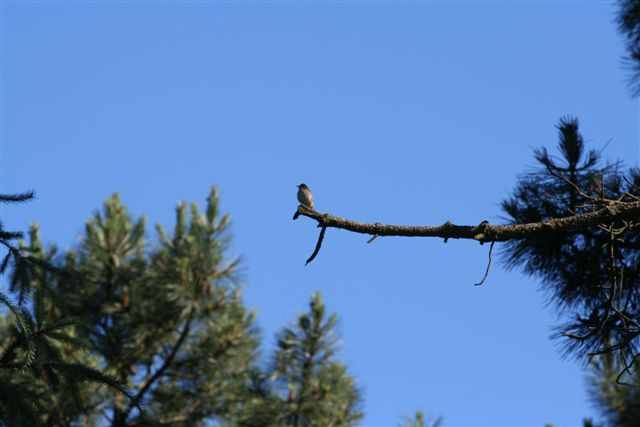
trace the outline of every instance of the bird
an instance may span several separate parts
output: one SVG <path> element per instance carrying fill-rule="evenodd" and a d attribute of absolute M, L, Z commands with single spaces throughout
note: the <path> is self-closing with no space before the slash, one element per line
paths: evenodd
<path fill-rule="evenodd" d="M 303 183 L 297 186 L 298 190 L 297 194 L 297 198 L 300 203 L 312 210 L 314 206 L 314 200 L 313 195 L 311 191 L 306 184 Z"/>

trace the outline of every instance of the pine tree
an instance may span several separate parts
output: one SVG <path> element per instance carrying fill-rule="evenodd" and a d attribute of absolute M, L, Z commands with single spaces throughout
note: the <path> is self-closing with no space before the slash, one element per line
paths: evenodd
<path fill-rule="evenodd" d="M 273 374 L 287 394 L 286 401 L 287 409 L 285 417 L 289 425 L 298 426 L 346 426 L 355 424 L 363 414 L 358 409 L 360 397 L 353 378 L 346 373 L 346 368 L 342 363 L 332 360 L 336 350 L 336 339 L 333 334 L 337 319 L 335 314 L 327 316 L 321 295 L 317 293 L 312 296 L 309 312 L 299 315 L 295 327 L 285 327 L 278 337 L 278 349 L 276 353 L 276 365 Z"/>
<path fill-rule="evenodd" d="M 640 371 L 635 369 L 627 380 L 634 385 L 625 383 L 620 384 L 617 380 L 622 367 L 611 354 L 607 354 L 591 361 L 590 390 L 592 394 L 592 399 L 598 406 L 608 422 L 612 426 L 628 427 L 637 426 L 640 419 L 640 389 L 635 385 L 640 384 Z"/>
<path fill-rule="evenodd" d="M 337 341 L 333 333 L 338 317 L 334 314 L 327 316 L 326 309 L 319 293 L 312 295 L 309 311 L 299 315 L 295 324 L 282 330 L 278 335 L 274 366 L 268 372 L 256 375 L 249 396 L 230 425 L 257 426 L 284 425 L 293 426 L 354 426 L 362 418 L 363 413 L 360 409 L 361 397 L 354 378 L 347 373 L 346 366 L 334 359 Z"/>
<path fill-rule="evenodd" d="M 78 331 L 80 337 L 91 341 L 94 349 L 87 358 L 132 390 L 133 399 L 124 399 L 121 394 L 87 384 L 77 394 L 81 400 L 82 415 L 70 414 L 64 423 L 73 424 L 83 417 L 99 424 L 109 423 L 113 426 L 138 425 L 202 425 L 204 421 L 226 416 L 242 397 L 255 356 L 257 337 L 253 324 L 254 315 L 246 310 L 241 299 L 237 270 L 240 260 L 227 257 L 229 216 L 218 214 L 218 191 L 212 189 L 203 215 L 194 203 L 189 212 L 184 204 L 178 205 L 175 229 L 170 236 L 158 225 L 159 241 L 149 247 L 144 243 L 145 218 L 133 220 L 116 193 L 106 201 L 102 212 L 97 212 L 86 224 L 86 231 L 78 250 L 66 252 L 59 268 L 65 272 L 52 285 L 57 294 L 65 296 L 60 306 L 62 312 L 84 320 L 89 327 Z M 69 405 L 68 395 L 57 395 L 59 408 Z"/>
<path fill-rule="evenodd" d="M 0 292 L 0 300 L 9 310 L 0 315 L 0 424 L 9 426 L 38 425 L 66 425 L 65 420 L 71 416 L 81 418 L 82 404 L 78 391 L 82 384 L 91 384 L 96 387 L 111 386 L 123 399 L 131 398 L 128 393 L 117 381 L 90 365 L 83 356 L 73 357 L 67 353 L 72 349 L 87 349 L 90 343 L 77 337 L 76 331 L 87 328 L 81 319 L 55 314 L 51 302 L 62 299 L 49 285 L 60 275 L 60 271 L 53 267 L 51 262 L 55 253 L 55 247 L 45 252 L 40 243 L 37 228 L 33 225 L 30 230 L 31 245 L 27 246 L 21 242 L 18 247 L 12 242 L 23 237 L 22 232 L 7 232 L 0 223 L 0 242 L 7 250 L 0 269 L 0 273 L 4 273 L 9 265 L 13 266 L 8 292 L 18 297 L 13 301 L 5 291 Z M 33 198 L 33 192 L 15 195 L 0 195 L 0 202 L 6 203 L 23 202 Z M 64 395 L 69 396 L 65 405 L 59 405 L 57 397 Z"/>
<path fill-rule="evenodd" d="M 215 421 L 227 425 L 271 426 L 277 424 L 304 426 L 352 426 L 361 418 L 359 390 L 343 364 L 335 360 L 336 340 L 333 334 L 337 316 L 327 315 L 320 295 L 313 295 L 309 312 L 299 315 L 297 324 L 280 332 L 273 367 L 262 371 L 256 363 L 257 336 L 253 313 L 248 313 L 242 302 L 237 274 L 239 259 L 228 258 L 230 217 L 218 213 L 218 191 L 211 189 L 204 214 L 195 206 L 178 205 L 175 226 L 171 235 L 157 225 L 157 242 L 145 243 L 145 218 L 133 219 L 116 193 L 86 222 L 85 233 L 78 248 L 59 255 L 55 247 L 44 248 L 37 225 L 31 225 L 28 242 L 9 254 L 16 257 L 12 262 L 12 288 L 23 305 L 14 305 L 8 297 L 2 300 L 11 310 L 0 318 L 0 375 L 4 381 L 0 382 L 0 421 L 7 425 L 154 425 L 204 425 Z M 26 375 L 14 375 L 17 369 Z M 21 308 L 30 301 L 29 309 Z"/>
<path fill-rule="evenodd" d="M 618 23 L 619 29 L 626 38 L 626 45 L 628 53 L 627 59 L 630 71 L 629 86 L 634 97 L 640 95 L 640 0 L 622 0 L 619 2 Z"/>
<path fill-rule="evenodd" d="M 571 231 L 552 231 L 529 238 L 506 242 L 504 251 L 507 267 L 521 267 L 526 273 L 540 278 L 550 300 L 569 319 L 559 330 L 566 352 L 584 361 L 591 361 L 598 369 L 600 378 L 606 378 L 610 385 L 597 388 L 597 401 L 604 406 L 610 420 L 616 419 L 622 409 L 640 404 L 635 393 L 623 391 L 619 383 L 637 381 L 638 349 L 640 342 L 640 235 L 637 231 L 638 221 L 631 220 L 614 222 Z M 512 197 L 501 204 L 512 222 L 525 223 L 569 216 L 601 207 L 640 200 L 640 171 L 634 168 L 624 171 L 620 162 L 601 165 L 600 152 L 586 150 L 577 119 L 563 118 L 558 125 L 560 158 L 553 157 L 546 149 L 536 150 L 535 156 L 540 168 L 521 177 Z M 612 425 L 638 425 L 615 421 Z M 625 400 L 625 406 L 613 403 L 620 399 Z"/>
<path fill-rule="evenodd" d="M 399 427 L 440 427 L 443 422 L 443 418 L 439 417 L 432 421 L 428 421 L 425 419 L 425 415 L 423 411 L 417 411 L 412 418 L 406 419 Z"/>

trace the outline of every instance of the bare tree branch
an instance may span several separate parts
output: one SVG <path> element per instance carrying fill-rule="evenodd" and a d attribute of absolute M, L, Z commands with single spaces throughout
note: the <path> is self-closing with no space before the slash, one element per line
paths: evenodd
<path fill-rule="evenodd" d="M 617 378 L 617 382 L 625 372 L 630 373 L 632 367 L 640 357 L 640 353 L 634 353 L 634 341 L 640 334 L 640 328 L 636 320 L 626 315 L 623 303 L 622 292 L 624 264 L 618 265 L 616 261 L 616 245 L 623 242 L 622 234 L 640 226 L 640 199 L 626 192 L 618 199 L 607 198 L 603 192 L 598 196 L 591 196 L 585 193 L 573 182 L 549 170 L 554 177 L 572 186 L 587 203 L 577 212 L 565 217 L 553 218 L 538 222 L 518 224 L 492 225 L 484 221 L 477 225 L 456 225 L 449 221 L 439 226 L 421 226 L 387 225 L 377 222 L 372 224 L 359 222 L 315 211 L 303 205 L 299 205 L 294 217 L 305 216 L 316 221 L 322 229 L 315 249 L 307 264 L 314 259 L 319 251 L 326 228 L 336 228 L 372 236 L 369 243 L 379 236 L 430 237 L 442 238 L 446 244 L 448 239 L 466 239 L 475 240 L 481 243 L 490 242 L 489 257 L 486 271 L 482 279 L 476 286 L 484 283 L 491 267 L 493 245 L 497 242 L 531 238 L 536 236 L 596 228 L 603 230 L 609 234 L 609 292 L 602 304 L 603 312 L 596 323 L 589 325 L 588 331 L 579 334 L 566 331 L 561 332 L 564 336 L 579 341 L 585 341 L 599 335 L 607 333 L 606 328 L 619 321 L 623 337 L 616 343 L 587 354 L 593 356 L 608 353 L 618 353 L 624 364 L 624 368 Z M 604 172 L 600 180 L 604 183 Z M 619 299 L 618 307 L 614 302 Z M 630 363 L 627 356 L 630 352 Z"/>
<path fill-rule="evenodd" d="M 449 221 L 439 226 L 416 226 L 373 224 L 363 223 L 317 212 L 302 205 L 298 205 L 297 216 L 305 216 L 317 221 L 319 227 L 336 228 L 358 233 L 374 236 L 435 237 L 447 239 L 471 239 L 483 242 L 498 242 L 531 237 L 536 235 L 554 231 L 573 231 L 578 229 L 597 226 L 602 223 L 610 223 L 616 221 L 640 221 L 640 202 L 628 202 L 626 203 L 612 203 L 598 210 L 560 218 L 552 218 L 545 221 L 525 224 L 493 225 L 484 222 L 477 226 L 461 225 L 455 225 Z"/>

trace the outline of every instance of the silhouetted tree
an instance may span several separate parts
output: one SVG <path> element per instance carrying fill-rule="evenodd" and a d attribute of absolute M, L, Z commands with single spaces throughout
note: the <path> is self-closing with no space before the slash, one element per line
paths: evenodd
<path fill-rule="evenodd" d="M 39 242 L 36 227 L 30 228 L 30 246 L 13 243 L 23 238 L 22 232 L 8 232 L 0 223 L 0 242 L 7 251 L 1 264 L 0 273 L 5 273 L 8 267 L 12 266 L 8 290 L 0 290 L 0 301 L 9 311 L 0 313 L 0 424 L 8 426 L 47 425 L 67 425 L 67 418 L 77 418 L 86 422 L 91 421 L 82 415 L 83 407 L 79 390 L 85 384 L 90 384 L 98 389 L 104 389 L 104 385 L 109 385 L 120 398 L 130 401 L 131 396 L 115 379 L 98 370 L 82 352 L 75 352 L 76 357 L 69 354 L 70 349 L 90 349 L 90 343 L 78 336 L 77 331 L 90 329 L 81 319 L 53 312 L 50 301 L 63 299 L 65 295 L 58 295 L 51 287 L 52 283 L 60 277 L 60 272 L 50 264 L 56 249 L 45 252 Z M 14 195 L 0 195 L 0 203 L 20 203 L 33 198 L 33 192 Z M 68 396 L 64 405 L 59 405 L 58 396 Z M 15 301 L 5 292 L 16 295 Z"/>
<path fill-rule="evenodd" d="M 637 399 L 640 395 L 620 383 L 635 382 L 638 386 L 638 348 L 640 333 L 640 236 L 638 232 L 639 218 L 626 221 L 610 221 L 593 227 L 570 231 L 557 231 L 506 242 L 503 252 L 508 268 L 521 267 L 526 273 L 539 278 L 552 303 L 570 319 L 559 330 L 567 353 L 592 362 L 600 375 L 595 388 L 597 399 L 614 425 L 637 425 Z M 512 197 L 501 204 L 510 221 L 518 223 L 537 222 L 547 219 L 580 214 L 599 207 L 640 200 L 640 171 L 636 169 L 623 170 L 620 162 L 601 165 L 600 154 L 594 150 L 586 151 L 576 118 L 564 118 L 558 125 L 560 158 L 555 158 L 545 149 L 536 150 L 535 156 L 540 168 L 522 176 Z M 624 419 L 635 419 L 635 424 L 624 423 Z"/>
<path fill-rule="evenodd" d="M 627 59 L 631 74 L 630 73 L 629 86 L 634 97 L 640 95 L 640 0 L 621 0 L 619 4 L 618 21 L 619 29 L 626 38 L 626 46 L 628 54 Z"/>

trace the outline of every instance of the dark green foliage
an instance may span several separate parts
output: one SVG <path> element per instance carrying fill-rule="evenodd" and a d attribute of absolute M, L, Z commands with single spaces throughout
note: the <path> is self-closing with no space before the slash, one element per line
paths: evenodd
<path fill-rule="evenodd" d="M 34 191 L 26 191 L 28 192 L 13 194 L 0 194 L 0 203 L 20 203 L 25 202 L 31 200 L 36 197 Z"/>
<path fill-rule="evenodd" d="M 636 381 L 637 358 L 640 330 L 640 237 L 637 221 L 598 225 L 570 232 L 551 231 L 530 238 L 506 242 L 503 253 L 507 266 L 511 268 L 520 267 L 527 273 L 540 278 L 550 299 L 569 320 L 559 330 L 567 353 L 586 361 L 592 360 L 596 365 L 603 363 L 592 357 L 604 354 L 608 361 L 606 377 L 610 384 L 598 388 L 600 395 L 599 402 L 617 414 L 620 407 L 615 405 L 616 399 L 625 399 L 625 411 L 640 402 L 634 393 L 615 384 L 617 380 Z M 502 208 L 514 223 L 535 222 L 587 212 L 614 204 L 636 202 L 640 193 L 640 171 L 633 169 L 623 171 L 621 163 L 601 165 L 599 152 L 586 150 L 575 119 L 563 118 L 558 125 L 560 158 L 555 158 L 545 149 L 535 150 L 536 159 L 541 167 L 521 177 L 513 196 L 502 203 Z"/>
<path fill-rule="evenodd" d="M 229 216 L 219 216 L 217 191 L 213 188 L 207 201 L 206 214 L 202 215 L 194 203 L 188 213 L 185 204 L 179 204 L 175 229 L 171 237 L 158 225 L 159 242 L 145 247 L 145 222 L 143 218 L 134 221 L 116 194 L 106 201 L 102 212 L 97 212 L 86 224 L 85 236 L 77 251 L 66 253 L 61 268 L 65 273 L 55 284 L 55 290 L 65 295 L 64 312 L 86 320 L 89 333 L 81 332 L 95 346 L 90 358 L 133 391 L 133 402 L 125 399 L 118 393 L 88 386 L 79 393 L 84 407 L 91 409 L 84 414 L 115 426 L 178 423 L 182 425 L 201 425 L 204 421 L 227 415 L 243 393 L 255 355 L 257 339 L 253 324 L 253 314 L 247 312 L 240 297 L 237 275 L 238 260 L 227 258 Z M 143 413 L 136 409 L 135 404 L 143 405 Z"/>
<path fill-rule="evenodd" d="M 301 426 L 353 426 L 362 418 L 363 414 L 360 409 L 360 393 L 355 384 L 355 380 L 346 371 L 346 367 L 334 359 L 336 348 L 336 340 L 334 330 L 337 319 L 335 314 L 327 316 L 320 294 L 313 294 L 308 312 L 300 314 L 295 325 L 283 329 L 278 337 L 274 366 L 268 374 L 254 376 L 250 390 L 250 396 L 240 408 L 231 425 L 256 426 L 278 425 Z"/>
<path fill-rule="evenodd" d="M 19 303 L 0 291 L 0 300 L 9 310 L 0 320 L 0 424 L 21 425 L 202 426 L 214 422 L 227 425 L 268 426 L 280 424 L 306 426 L 352 426 L 363 416 L 358 407 L 361 397 L 344 365 L 334 360 L 336 342 L 332 335 L 337 316 L 327 316 L 319 294 L 313 297 L 310 311 L 300 316 L 297 326 L 283 330 L 273 368 L 263 371 L 256 366 L 257 337 L 253 313 L 248 313 L 242 302 L 237 274 L 240 259 L 230 259 L 226 254 L 229 244 L 229 215 L 220 215 L 217 190 L 211 189 L 203 215 L 196 205 L 179 205 L 176 211 L 176 224 L 171 235 L 157 225 L 157 242 L 145 243 L 145 218 L 132 219 L 116 193 L 86 223 L 84 237 L 76 249 L 57 256 L 55 247 L 44 250 L 37 225 L 30 228 L 29 242 L 15 249 L 17 256 L 11 263 L 11 291 L 19 296 Z M 6 234 L 17 239 L 21 234 Z"/>
<path fill-rule="evenodd" d="M 436 418 L 435 420 L 430 422 L 425 419 L 425 414 L 421 411 L 417 411 L 413 418 L 406 419 L 399 427 L 440 427 L 444 420 L 440 417 Z"/>
<path fill-rule="evenodd" d="M 640 0 L 621 0 L 618 15 L 618 23 L 619 29 L 624 35 L 626 39 L 626 44 L 628 55 L 628 63 L 631 72 L 629 82 L 629 86 L 634 97 L 640 95 Z"/>
<path fill-rule="evenodd" d="M 503 252 L 508 268 L 522 267 L 526 273 L 539 277 L 552 302 L 574 319 L 561 329 L 579 335 L 588 335 L 604 321 L 603 327 L 597 332 L 584 339 L 569 339 L 565 341 L 568 352 L 580 356 L 596 351 L 613 343 L 628 342 L 632 351 L 637 344 L 633 338 L 630 342 L 628 332 L 617 318 L 606 317 L 613 273 L 624 291 L 623 311 L 631 318 L 640 317 L 640 270 L 638 266 L 640 238 L 636 230 L 629 230 L 616 237 L 613 245 L 611 233 L 596 226 L 571 232 L 549 232 L 525 239 L 506 242 Z M 502 202 L 502 208 L 514 223 L 535 222 L 587 212 L 598 207 L 586 196 L 611 200 L 634 201 L 632 194 L 640 184 L 640 173 L 632 168 L 625 177 L 619 164 L 600 165 L 599 153 L 585 150 L 582 136 L 578 133 L 578 120 L 567 118 L 560 120 L 558 149 L 563 157 L 555 159 L 544 149 L 536 150 L 536 158 L 542 168 L 522 176 L 512 198 Z M 625 224 L 612 224 L 617 228 Z M 618 277 L 621 270 L 625 273 Z"/>
<path fill-rule="evenodd" d="M 336 351 L 336 339 L 333 334 L 338 317 L 334 314 L 328 316 L 320 294 L 314 294 L 308 312 L 300 314 L 295 326 L 286 328 L 279 334 L 275 369 L 272 376 L 278 381 L 282 394 L 286 393 L 287 410 L 284 419 L 287 424 L 297 426 L 328 425 L 344 426 L 353 425 L 361 418 L 362 414 L 359 410 L 359 394 L 353 379 L 346 372 L 346 366 L 332 359 Z"/>
<path fill-rule="evenodd" d="M 287 413 L 284 417 L 290 425 L 352 425 L 363 415 L 358 411 L 359 395 L 353 380 L 346 372 L 346 366 L 332 359 L 336 351 L 336 339 L 333 334 L 337 319 L 335 314 L 327 316 L 321 295 L 313 294 L 309 312 L 300 314 L 295 326 L 286 328 L 279 334 L 275 368 L 272 375 L 278 382 L 282 394 L 286 393 Z"/>
<path fill-rule="evenodd" d="M 14 302 L 8 294 L 0 291 L 0 302 L 9 309 L 0 315 L 0 424 L 11 426 L 28 425 L 61 425 L 51 403 L 56 395 L 69 395 L 69 405 L 64 409 L 65 413 L 80 411 L 79 388 L 84 382 L 110 386 L 122 396 L 129 396 L 127 390 L 113 378 L 84 363 L 82 358 L 67 357 L 69 348 L 86 349 L 89 343 L 77 337 L 77 331 L 87 327 L 79 318 L 55 316 L 51 311 L 51 307 L 45 300 L 52 301 L 56 299 L 48 284 L 59 272 L 50 264 L 55 248 L 45 254 L 41 246 L 36 226 L 30 228 L 31 245 L 27 247 L 23 243 L 17 248 L 12 241 L 22 237 L 22 233 L 4 231 L 0 226 L 0 240 L 8 251 L 2 262 L 2 273 L 11 263 L 12 269 L 9 292 L 18 295 L 18 301 Z M 21 194 L 0 196 L 0 202 L 10 203 L 26 201 L 33 198 L 33 192 Z"/>
<path fill-rule="evenodd" d="M 591 388 L 593 399 L 600 408 L 608 421 L 608 425 L 619 427 L 637 427 L 640 419 L 640 388 L 633 386 L 618 383 L 617 379 L 622 368 L 613 356 L 608 354 L 592 361 L 593 375 L 591 381 Z M 634 370 L 632 376 L 626 379 L 632 383 L 640 384 L 640 371 Z"/>
<path fill-rule="evenodd" d="M 11 279 L 11 291 L 14 292 L 19 285 L 18 281 L 24 276 L 32 264 L 28 262 L 28 255 L 21 253 L 15 242 L 25 237 L 22 231 L 9 231 L 4 229 L 4 226 L 0 220 L 0 243 L 7 251 L 0 263 L 0 274 L 4 273 L 12 260 L 14 264 L 14 273 Z M 28 201 L 34 198 L 34 193 L 30 191 L 25 193 L 15 194 L 7 194 L 9 195 L 0 194 L 0 204 L 16 203 L 20 203 Z M 25 290 L 20 289 L 20 298 L 22 299 Z M 2 299 L 4 303 L 7 304 L 6 300 Z M 15 315 L 15 310 L 11 310 Z"/>

